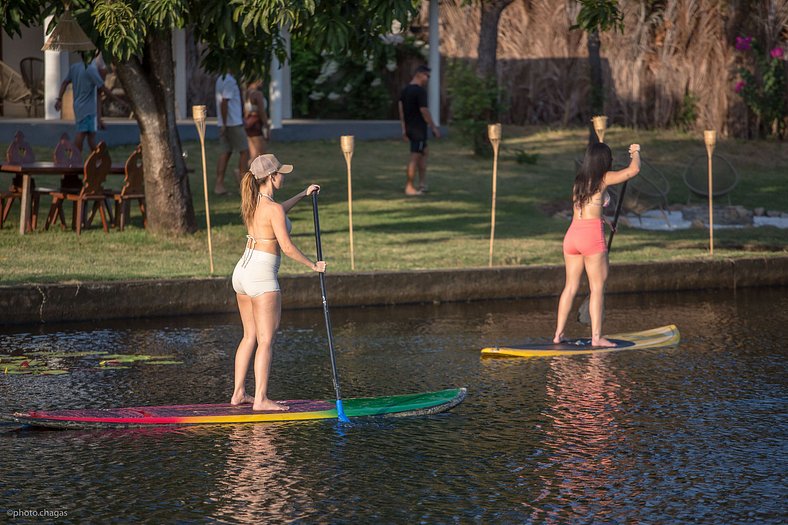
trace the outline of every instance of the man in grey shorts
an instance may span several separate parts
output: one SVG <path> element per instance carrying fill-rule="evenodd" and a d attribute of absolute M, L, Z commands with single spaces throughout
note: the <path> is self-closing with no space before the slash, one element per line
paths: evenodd
<path fill-rule="evenodd" d="M 224 183 L 225 173 L 231 156 L 234 151 L 240 154 L 238 171 L 236 176 L 240 182 L 240 177 L 248 170 L 249 162 L 249 156 L 248 143 L 243 125 L 242 99 L 239 85 L 236 80 L 228 71 L 216 79 L 215 93 L 217 108 L 217 122 L 219 129 L 220 143 L 222 147 L 222 152 L 219 156 L 217 165 L 216 180 L 214 191 L 215 195 L 224 195 L 228 193 Z"/>

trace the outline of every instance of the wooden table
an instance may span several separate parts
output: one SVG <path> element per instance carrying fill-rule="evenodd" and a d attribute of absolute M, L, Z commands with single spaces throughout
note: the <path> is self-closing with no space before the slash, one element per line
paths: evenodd
<path fill-rule="evenodd" d="M 0 165 L 0 172 L 10 173 L 18 175 L 22 175 L 23 180 L 22 189 L 22 194 L 20 210 L 20 218 L 19 233 L 22 235 L 31 230 L 31 201 L 32 197 L 31 188 L 31 177 L 36 176 L 55 176 L 59 177 L 63 175 L 82 175 L 84 171 L 83 166 L 71 167 L 56 166 L 53 162 L 36 162 L 25 164 L 14 164 L 4 163 Z M 122 164 L 113 164 L 110 170 L 110 174 L 125 174 L 125 166 Z"/>

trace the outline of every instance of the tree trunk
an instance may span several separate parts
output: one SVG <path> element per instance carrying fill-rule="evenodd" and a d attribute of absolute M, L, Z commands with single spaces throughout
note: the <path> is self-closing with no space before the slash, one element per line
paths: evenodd
<path fill-rule="evenodd" d="M 500 17 L 502 12 L 513 0 L 481 0 L 481 23 L 480 28 L 479 43 L 477 51 L 478 56 L 477 69 L 477 74 L 481 77 L 489 77 L 496 78 L 497 45 L 498 39 L 498 26 Z"/>
<path fill-rule="evenodd" d="M 153 233 L 178 235 L 196 232 L 196 222 L 186 166 L 182 154 L 182 148 L 176 125 L 174 86 L 174 62 L 172 51 L 170 31 L 161 31 L 153 35 L 147 34 L 142 61 L 136 58 L 116 65 L 118 74 L 130 102 L 140 129 L 144 168 L 147 222 L 147 229 Z"/>
<path fill-rule="evenodd" d="M 590 88 L 589 103 L 591 112 L 591 116 L 604 115 L 604 86 L 602 70 L 602 63 L 600 53 L 600 38 L 597 30 L 588 33 L 587 46 L 589 59 L 590 77 Z M 598 142 L 598 138 L 593 128 L 593 124 L 589 122 L 590 133 L 589 140 L 589 145 Z"/>

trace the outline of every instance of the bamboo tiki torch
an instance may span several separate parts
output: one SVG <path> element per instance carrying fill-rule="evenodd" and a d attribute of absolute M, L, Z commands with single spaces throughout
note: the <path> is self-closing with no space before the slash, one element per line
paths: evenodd
<path fill-rule="evenodd" d="M 499 146 L 501 138 L 501 124 L 497 123 L 488 125 L 488 135 L 489 139 L 492 144 L 494 153 L 493 166 L 492 193 L 492 204 L 491 227 L 489 255 L 489 267 L 492 267 L 495 226 L 496 205 L 497 191 L 497 169 Z"/>
<path fill-rule="evenodd" d="M 341 137 L 341 147 L 346 161 L 347 169 L 348 201 L 349 227 L 350 254 L 351 260 L 351 269 L 355 270 L 354 242 L 353 233 L 352 206 L 352 187 L 351 166 L 351 162 L 354 151 L 354 136 L 346 135 Z"/>
<path fill-rule="evenodd" d="M 212 251 L 211 224 L 210 217 L 207 174 L 205 148 L 205 143 L 206 105 L 196 105 L 192 107 L 193 119 L 199 135 L 201 146 L 203 178 L 204 186 L 205 208 L 207 228 L 207 237 L 210 268 L 210 273 L 214 274 L 214 265 Z"/>
<path fill-rule="evenodd" d="M 714 245 L 713 238 L 713 187 L 712 164 L 712 159 L 714 150 L 716 143 L 716 130 L 704 130 L 704 140 L 706 147 L 708 159 L 708 188 L 709 224 L 709 243 L 710 255 L 713 256 Z"/>
<path fill-rule="evenodd" d="M 607 126 L 607 117 L 602 115 L 598 116 L 594 116 L 592 119 L 593 126 L 596 134 L 600 143 L 604 143 L 604 138 Z"/>

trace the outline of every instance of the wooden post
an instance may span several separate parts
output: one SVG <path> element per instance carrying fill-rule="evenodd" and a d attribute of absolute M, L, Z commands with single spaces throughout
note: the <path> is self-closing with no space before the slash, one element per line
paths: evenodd
<path fill-rule="evenodd" d="M 209 255 L 210 273 L 214 274 L 214 265 L 212 253 L 212 246 L 211 229 L 208 188 L 205 147 L 205 142 L 206 106 L 202 105 L 195 105 L 192 109 L 193 117 L 199 136 L 201 145 L 204 192 L 207 229 L 207 238 Z"/>
<path fill-rule="evenodd" d="M 492 267 L 495 226 L 496 205 L 497 193 L 497 167 L 499 147 L 501 136 L 501 124 L 497 123 L 488 125 L 488 135 L 489 139 L 492 144 L 494 152 L 492 190 L 492 205 L 491 228 L 489 252 L 489 267 Z"/>
<path fill-rule="evenodd" d="M 706 147 L 708 159 L 708 196 L 709 218 L 709 243 L 710 255 L 713 256 L 714 245 L 713 238 L 713 186 L 712 163 L 713 154 L 716 143 L 716 130 L 704 130 L 704 140 Z"/>
<path fill-rule="evenodd" d="M 352 212 L 352 187 L 351 162 L 354 151 L 354 136 L 344 135 L 346 136 L 341 136 L 341 147 L 346 161 L 347 169 L 348 202 L 349 228 L 350 255 L 351 259 L 351 270 L 355 270 L 354 244 Z"/>
<path fill-rule="evenodd" d="M 606 116 L 601 115 L 592 117 L 592 121 L 594 129 L 600 143 L 604 143 L 604 138 L 607 126 L 607 120 L 608 120 Z"/>

